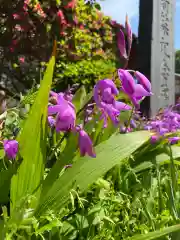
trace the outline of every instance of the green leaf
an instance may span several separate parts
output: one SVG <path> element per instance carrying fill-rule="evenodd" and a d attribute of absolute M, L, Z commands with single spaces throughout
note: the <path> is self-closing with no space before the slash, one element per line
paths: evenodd
<path fill-rule="evenodd" d="M 139 235 L 126 239 L 129 240 L 150 240 L 157 239 L 159 238 L 167 235 L 177 231 L 180 231 L 180 225 L 173 225 L 175 226 L 168 227 L 161 230 L 156 231 L 141 235 Z"/>
<path fill-rule="evenodd" d="M 98 137 L 98 143 L 100 143 L 109 139 L 110 136 L 114 134 L 114 133 L 118 131 L 117 127 L 115 127 L 112 121 L 108 118 L 108 127 L 103 129 L 100 133 Z"/>
<path fill-rule="evenodd" d="M 83 107 L 86 95 L 86 91 L 84 86 L 81 86 L 75 94 L 72 101 L 75 107 L 77 112 Z"/>
<path fill-rule="evenodd" d="M 60 159 L 58 159 L 47 176 L 43 183 L 42 192 L 42 197 L 52 186 L 52 185 L 56 180 L 59 176 L 60 173 L 65 165 L 71 164 L 73 160 L 77 153 L 76 150 L 77 152 L 77 134 L 71 133 L 70 133 L 69 137 L 68 137 L 66 145 L 64 150 L 60 156 Z"/>
<path fill-rule="evenodd" d="M 36 231 L 36 235 L 44 233 L 46 231 L 51 231 L 52 229 L 52 228 L 60 226 L 62 226 L 62 223 L 57 219 L 52 220 L 50 223 L 49 223 L 45 225 Z"/>
<path fill-rule="evenodd" d="M 152 155 L 147 155 L 144 158 L 145 161 L 137 165 L 133 170 L 136 173 L 140 173 L 138 172 L 144 171 L 150 168 L 154 165 L 154 164 L 156 160 L 156 163 L 160 165 L 169 164 L 170 162 L 170 158 L 166 153 L 162 153 L 155 156 L 154 154 Z M 176 159 L 180 158 L 180 147 L 178 146 L 172 146 L 172 154 L 174 159 Z M 179 165 L 180 162 L 179 161 L 175 161 L 174 164 Z M 142 157 L 143 159 L 143 156 Z"/>
<path fill-rule="evenodd" d="M 47 112 L 48 98 L 53 76 L 53 72 L 55 63 L 55 58 L 53 55 L 50 61 L 46 71 L 43 79 L 41 83 L 41 86 L 31 110 L 27 120 L 26 120 L 21 133 L 20 134 L 17 139 L 19 143 L 20 155 L 23 159 L 22 163 L 19 168 L 17 174 L 13 176 L 11 183 L 11 211 L 16 207 L 18 202 L 28 195 L 33 193 L 33 191 L 36 191 L 36 198 L 38 198 L 40 192 L 38 188 L 40 183 L 43 178 L 44 172 L 44 164 L 46 153 L 46 140 L 47 118 Z"/>
<path fill-rule="evenodd" d="M 11 166 L 6 170 L 2 170 L 0 173 L 0 203 L 7 203 L 9 200 L 9 195 L 11 179 L 14 173 L 15 175 L 16 171 L 16 168 L 12 166 Z"/>
<path fill-rule="evenodd" d="M 49 209 L 57 210 L 61 208 L 68 203 L 69 199 L 69 193 L 72 188 L 78 187 L 81 191 L 85 191 L 89 185 L 96 181 L 98 178 L 104 174 L 110 169 L 117 164 L 121 163 L 124 159 L 128 157 L 150 138 L 149 132 L 143 131 L 136 132 L 127 134 L 117 134 L 113 135 L 110 139 L 98 145 L 96 148 L 97 157 L 95 159 L 88 157 L 79 158 L 76 163 L 74 163 L 72 169 L 67 169 L 63 175 L 58 179 L 54 183 L 46 194 L 41 195 L 40 204 L 37 211 L 37 215 Z"/>
<path fill-rule="evenodd" d="M 4 149 L 0 149 L 0 159 L 4 158 L 5 154 Z"/>
<path fill-rule="evenodd" d="M 0 233 L 1 239 L 5 239 L 5 228 L 4 230 L 5 224 L 3 220 L 0 220 Z"/>

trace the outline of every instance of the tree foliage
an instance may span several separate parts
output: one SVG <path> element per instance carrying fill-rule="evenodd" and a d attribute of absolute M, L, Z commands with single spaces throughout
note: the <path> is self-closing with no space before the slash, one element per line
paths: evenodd
<path fill-rule="evenodd" d="M 43 71 L 45 63 L 49 60 L 51 47 L 54 39 L 58 41 L 58 52 L 56 68 L 54 76 L 55 82 L 60 88 L 64 88 L 73 82 L 79 82 L 92 84 L 91 83 L 102 77 L 107 77 L 112 74 L 115 69 L 115 65 L 120 64 L 119 52 L 116 43 L 116 33 L 120 28 L 124 30 L 123 26 L 113 21 L 108 17 L 104 16 L 100 10 L 100 6 L 96 3 L 91 1 L 77 0 L 45 0 L 41 1 L 33 0 L 26 0 L 8 1 L 2 0 L 0 8 L 0 29 L 1 33 L 0 46 L 1 51 L 0 60 L 1 66 L 0 70 L 1 78 L 1 88 L 11 89 L 13 93 L 29 89 L 32 85 L 32 80 L 36 82 L 41 78 L 41 72 Z"/>
<path fill-rule="evenodd" d="M 180 74 L 180 50 L 177 50 L 175 56 L 175 72 Z"/>

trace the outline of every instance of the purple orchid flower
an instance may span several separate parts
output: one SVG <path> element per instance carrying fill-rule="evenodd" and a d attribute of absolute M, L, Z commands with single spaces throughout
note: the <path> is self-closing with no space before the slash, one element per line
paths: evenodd
<path fill-rule="evenodd" d="M 171 145 L 176 144 L 180 139 L 180 137 L 176 136 L 174 137 L 169 137 L 168 140 Z"/>
<path fill-rule="evenodd" d="M 139 103 L 145 96 L 149 96 L 153 94 L 152 93 L 147 91 L 141 84 L 136 84 L 134 79 L 130 73 L 127 70 L 119 69 L 118 72 L 119 79 L 121 80 L 122 88 L 123 91 L 128 95 L 134 106 L 138 109 L 139 109 Z"/>
<path fill-rule="evenodd" d="M 3 143 L 4 149 L 6 156 L 10 159 L 15 159 L 18 151 L 19 146 L 17 141 L 15 140 L 4 140 Z"/>
<path fill-rule="evenodd" d="M 131 118 L 130 123 L 131 128 L 136 128 L 137 126 L 136 122 L 132 119 Z"/>
<path fill-rule="evenodd" d="M 79 132 L 79 142 L 78 140 L 79 144 L 80 152 L 81 156 L 85 156 L 87 154 L 92 157 L 95 158 L 96 156 L 92 143 L 91 139 L 90 138 L 87 133 L 83 130 L 81 129 Z"/>
<path fill-rule="evenodd" d="M 121 111 L 128 111 L 132 109 L 132 107 L 122 102 L 118 101 L 114 101 L 114 103 L 112 104 L 106 104 L 102 102 L 101 105 L 102 106 L 101 111 L 101 115 L 100 120 L 104 119 L 104 123 L 103 125 L 105 129 L 108 125 L 108 116 L 114 124 L 114 125 L 118 125 L 119 123 L 119 118 L 118 120 Z"/>
<path fill-rule="evenodd" d="M 98 107 L 101 107 L 101 103 L 102 101 L 106 103 L 111 104 L 114 102 L 114 96 L 118 94 L 119 92 L 114 83 L 111 79 L 105 79 L 97 82 L 94 88 L 94 92 L 93 93 L 94 99 Z"/>
<path fill-rule="evenodd" d="M 55 102 L 55 104 L 58 104 L 65 100 L 69 102 L 69 104 L 72 100 L 73 96 L 70 92 L 62 93 L 63 92 L 57 93 L 53 91 L 50 91 L 50 96 L 53 97 L 53 98 Z"/>
<path fill-rule="evenodd" d="M 170 131 L 166 128 L 160 127 L 158 131 L 158 133 L 162 136 L 169 132 Z"/>
<path fill-rule="evenodd" d="M 124 126 L 120 126 L 120 133 L 126 133 L 127 132 L 127 128 Z"/>
<path fill-rule="evenodd" d="M 157 114 L 157 116 L 146 122 L 145 126 L 148 126 L 149 130 L 150 130 L 156 133 L 159 137 L 164 136 L 166 137 L 166 134 L 170 133 L 174 133 L 180 130 L 180 114 L 178 114 L 175 110 L 174 112 L 172 106 L 161 111 Z M 176 142 L 177 138 L 173 138 L 172 140 L 171 137 L 169 142 L 171 143 L 171 139 L 173 143 L 175 140 Z"/>
<path fill-rule="evenodd" d="M 154 144 L 158 142 L 159 138 L 160 137 L 156 135 L 152 135 L 154 136 L 151 136 L 150 141 L 153 145 Z"/>
<path fill-rule="evenodd" d="M 150 125 L 146 125 L 145 127 L 144 125 L 144 130 L 148 130 L 148 131 L 152 130 L 152 126 Z"/>
<path fill-rule="evenodd" d="M 48 115 L 55 115 L 56 113 L 56 131 L 58 132 L 62 131 L 65 132 L 71 130 L 75 127 L 76 115 L 74 108 L 74 105 L 72 108 L 71 105 L 65 100 L 63 101 L 57 105 L 51 106 L 48 107 Z"/>
<path fill-rule="evenodd" d="M 94 88 L 94 99 L 102 114 L 101 115 L 101 119 L 104 119 L 104 127 L 107 127 L 107 118 L 109 117 L 114 124 L 117 125 L 119 122 L 118 116 L 120 115 L 120 111 L 126 111 L 131 109 L 131 106 L 130 106 L 126 104 L 115 100 L 115 95 L 117 95 L 119 93 L 113 81 L 109 79 L 104 79 L 106 80 L 102 80 L 98 81 Z"/>
<path fill-rule="evenodd" d="M 118 116 L 120 115 L 120 111 L 115 108 L 112 104 L 106 104 L 103 102 L 102 101 L 101 105 L 103 109 L 109 117 L 114 124 L 117 125 L 119 123 Z"/>
<path fill-rule="evenodd" d="M 56 121 L 53 116 L 48 116 L 48 123 L 51 128 L 52 128 L 56 125 Z"/>

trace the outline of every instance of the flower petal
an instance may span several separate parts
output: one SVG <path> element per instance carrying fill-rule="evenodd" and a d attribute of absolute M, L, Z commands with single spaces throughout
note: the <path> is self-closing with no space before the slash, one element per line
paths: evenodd
<path fill-rule="evenodd" d="M 127 59 L 126 45 L 125 38 L 123 31 L 120 29 L 119 30 L 117 33 L 117 45 L 120 53 L 120 57 L 121 56 L 126 59 Z"/>
<path fill-rule="evenodd" d="M 112 93 L 111 88 L 105 88 L 102 94 L 102 101 L 107 103 L 112 104 L 114 101 L 114 97 Z"/>
<path fill-rule="evenodd" d="M 141 73 L 137 71 L 136 70 L 135 75 L 136 78 L 146 91 L 151 92 L 151 84 L 149 80 Z"/>
<path fill-rule="evenodd" d="M 180 137 L 174 136 L 176 137 L 169 137 L 168 140 L 171 145 L 176 144 L 180 139 Z"/>
<path fill-rule="evenodd" d="M 57 112 L 62 112 L 63 111 L 67 108 L 68 104 L 58 104 L 60 105 L 49 106 L 48 109 L 48 115 L 53 115 L 59 113 Z"/>
<path fill-rule="evenodd" d="M 49 125 L 51 128 L 55 126 L 56 122 L 55 120 L 52 116 L 48 116 L 48 121 Z"/>
<path fill-rule="evenodd" d="M 17 141 L 15 140 L 4 140 L 3 142 L 4 150 L 6 154 L 6 156 L 10 159 L 15 159 L 18 151 L 19 146 Z"/>
<path fill-rule="evenodd" d="M 128 48 L 128 57 L 130 55 L 132 44 L 132 30 L 130 24 L 129 25 L 128 15 L 126 15 L 125 27 L 127 34 Z"/>
<path fill-rule="evenodd" d="M 133 108 L 125 103 L 119 101 L 115 101 L 114 106 L 117 110 L 122 111 L 130 110 Z"/>
<path fill-rule="evenodd" d="M 135 84 L 134 80 L 132 76 L 128 71 L 121 69 L 119 69 L 118 72 L 119 79 L 121 80 L 123 90 L 125 90 L 123 91 L 129 95 L 132 95 L 134 93 L 135 89 Z"/>
<path fill-rule="evenodd" d="M 50 96 L 57 97 L 58 95 L 56 92 L 52 91 L 50 91 Z"/>
<path fill-rule="evenodd" d="M 139 110 L 140 106 L 139 102 L 138 101 L 135 97 L 131 96 L 130 100 L 131 98 L 131 101 L 137 110 Z"/>
<path fill-rule="evenodd" d="M 110 88 L 112 92 L 112 94 L 117 95 L 119 92 L 114 82 L 110 79 L 103 79 L 105 80 L 101 80 L 97 82 L 96 86 L 98 89 L 99 90 L 103 91 L 107 88 Z"/>
<path fill-rule="evenodd" d="M 150 96 L 151 94 L 151 93 L 146 91 L 141 84 L 136 84 L 135 87 L 135 91 L 133 95 L 133 96 L 137 98 L 145 96 Z"/>
<path fill-rule="evenodd" d="M 96 154 L 95 154 L 91 139 L 90 138 L 87 133 L 83 130 L 80 130 L 79 133 L 79 144 L 80 152 L 81 156 L 83 156 L 87 153 L 88 155 L 92 157 L 96 157 Z"/>

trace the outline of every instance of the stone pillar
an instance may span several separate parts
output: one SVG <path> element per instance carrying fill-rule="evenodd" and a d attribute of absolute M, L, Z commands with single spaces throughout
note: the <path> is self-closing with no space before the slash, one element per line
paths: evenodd
<path fill-rule="evenodd" d="M 150 76 L 152 87 L 152 92 L 155 94 L 151 97 L 150 102 L 151 116 L 155 115 L 160 108 L 164 108 L 170 105 L 174 104 L 175 98 L 175 77 L 174 73 L 175 71 L 174 56 L 175 52 L 174 45 L 174 24 L 175 4 L 175 0 L 153 0 L 153 16 L 152 33 L 151 56 L 151 76 Z"/>

